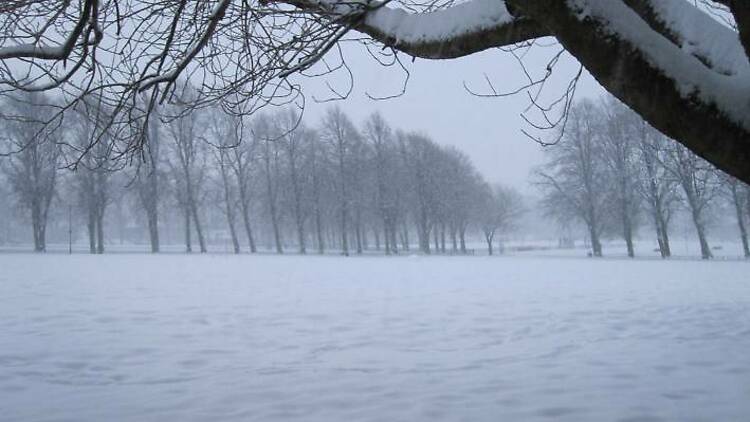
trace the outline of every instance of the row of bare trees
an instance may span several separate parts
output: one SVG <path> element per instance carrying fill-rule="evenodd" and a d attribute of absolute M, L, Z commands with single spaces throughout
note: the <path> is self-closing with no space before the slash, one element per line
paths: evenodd
<path fill-rule="evenodd" d="M 713 258 L 707 234 L 711 208 L 722 201 L 729 202 L 736 212 L 736 219 L 745 257 L 750 257 L 746 227 L 750 214 L 750 188 L 736 179 L 721 172 L 683 146 L 669 139 L 645 123 L 641 118 L 612 98 L 597 103 L 586 99 L 571 109 L 567 130 L 557 145 L 548 149 L 546 163 L 535 172 L 535 179 L 545 193 L 544 205 L 548 212 L 563 221 L 578 220 L 586 226 L 593 256 L 602 256 L 601 238 L 618 231 L 626 244 L 629 257 L 634 257 L 634 237 L 639 225 L 647 221 L 653 228 L 659 251 L 664 258 L 671 256 L 669 236 L 670 220 L 679 206 L 687 212 L 694 226 L 703 260 Z"/>
<path fill-rule="evenodd" d="M 36 93 L 10 99 L 6 105 L 15 108 L 3 122 L 2 133 L 10 141 L 0 164 L 21 209 L 29 211 L 34 229 L 35 250 L 45 251 L 44 229 L 51 204 L 67 204 L 87 231 L 91 253 L 104 253 L 106 238 L 105 221 L 112 204 L 126 199 L 131 212 L 145 227 L 152 252 L 160 252 L 164 221 L 179 221 L 186 251 L 208 252 L 210 240 L 221 235 L 237 254 L 245 248 L 254 254 L 262 242 L 279 254 L 291 249 L 299 253 L 337 251 L 346 255 L 374 248 L 390 255 L 416 247 L 423 253 L 467 253 L 467 231 L 483 232 L 490 255 L 498 234 L 509 231 L 522 213 L 520 194 L 509 188 L 487 184 L 464 153 L 454 148 L 439 146 L 426 135 L 393 130 L 381 115 L 373 114 L 361 125 L 356 125 L 341 108 L 330 108 L 316 125 L 306 125 L 294 108 L 249 118 L 227 114 L 217 107 L 191 111 L 172 104 L 153 112 L 145 126 L 143 152 L 137 161 L 128 162 L 118 158 L 113 139 L 128 135 L 100 126 L 108 109 L 102 104 L 84 103 L 55 124 L 35 124 L 40 112 L 55 113 Z"/>

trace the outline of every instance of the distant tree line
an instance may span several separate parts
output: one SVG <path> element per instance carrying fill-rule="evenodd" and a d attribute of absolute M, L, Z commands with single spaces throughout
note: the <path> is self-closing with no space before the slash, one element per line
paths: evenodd
<path fill-rule="evenodd" d="M 6 99 L 0 129 L 6 146 L 0 159 L 5 197 L 14 199 L 18 209 L 30 215 L 35 251 L 46 251 L 45 229 L 51 207 L 55 202 L 84 222 L 91 254 L 105 252 L 105 215 L 125 208 L 145 225 L 152 253 L 161 251 L 160 227 L 166 219 L 181 221 L 185 251 L 208 252 L 209 243 L 206 218 L 221 219 L 233 252 L 258 252 L 259 232 L 275 252 L 322 253 L 333 251 L 347 255 L 374 248 L 389 256 L 416 248 L 423 253 L 470 253 L 466 234 L 471 230 L 483 235 L 490 255 L 494 252 L 493 244 L 511 229 L 523 211 L 521 195 L 512 188 L 487 183 L 465 154 L 455 148 L 440 146 L 423 134 L 392 129 L 380 114 L 371 114 L 361 126 L 354 123 L 341 108 L 331 107 L 315 126 L 304 123 L 295 109 L 290 108 L 249 118 L 227 114 L 219 108 L 188 109 L 174 104 L 160 108 L 130 134 L 141 137 L 144 144 L 137 161 L 114 140 L 129 136 L 123 124 L 101 127 L 110 110 L 100 102 L 80 103 L 57 122 L 55 108 L 37 92 Z"/>
<path fill-rule="evenodd" d="M 671 257 L 670 224 L 676 209 L 681 208 L 689 215 L 697 237 L 703 259 L 712 259 L 712 252 L 708 242 L 708 225 L 712 208 L 722 203 L 729 203 L 734 212 L 745 258 L 750 256 L 748 243 L 747 226 L 750 217 L 750 188 L 735 178 L 725 174 L 678 143 L 667 138 L 644 122 L 641 118 L 616 100 L 611 98 L 598 102 L 586 100 L 574 106 L 569 115 L 565 131 L 557 144 L 546 149 L 546 163 L 534 172 L 534 179 L 545 194 L 543 204 L 547 213 L 565 223 L 576 220 L 586 226 L 592 255 L 602 256 L 602 238 L 613 234 L 621 237 L 626 243 L 628 256 L 634 257 L 634 239 L 638 226 L 649 225 L 658 243 L 658 250 L 663 258 Z"/>

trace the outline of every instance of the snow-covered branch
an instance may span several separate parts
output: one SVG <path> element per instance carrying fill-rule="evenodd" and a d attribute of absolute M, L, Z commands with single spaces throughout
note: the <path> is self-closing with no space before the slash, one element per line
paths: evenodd
<path fill-rule="evenodd" d="M 446 8 L 423 13 L 412 13 L 402 9 L 389 6 L 389 0 L 383 2 L 361 1 L 346 1 L 290 0 L 284 2 L 303 9 L 319 13 L 329 19 L 354 21 L 353 28 L 388 46 L 416 57 L 435 59 L 445 59 L 461 57 L 491 48 L 512 44 L 548 35 L 545 30 L 528 19 L 514 17 L 508 10 L 504 0 L 472 0 Z"/>

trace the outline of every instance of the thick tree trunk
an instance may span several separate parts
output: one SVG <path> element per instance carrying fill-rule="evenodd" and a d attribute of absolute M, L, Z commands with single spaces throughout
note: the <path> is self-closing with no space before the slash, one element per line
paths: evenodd
<path fill-rule="evenodd" d="M 669 241 L 666 228 L 666 222 L 660 212 L 660 207 L 655 207 L 652 213 L 653 215 L 655 229 L 657 236 L 657 240 L 660 252 L 661 258 L 667 258 L 671 256 Z"/>
<path fill-rule="evenodd" d="M 486 243 L 487 241 L 488 255 L 492 256 L 493 254 L 493 235 L 492 233 L 484 232 Z"/>
<path fill-rule="evenodd" d="M 158 212 L 157 207 L 152 206 L 150 202 L 146 208 L 146 213 L 150 244 L 152 253 L 158 253 L 160 250 L 160 244 L 158 228 Z"/>
<path fill-rule="evenodd" d="M 199 217 L 198 213 L 198 209 L 196 201 L 191 197 L 190 200 L 190 209 L 198 238 L 199 245 L 201 253 L 206 253 L 207 251 L 206 243 Z"/>
<path fill-rule="evenodd" d="M 368 232 L 366 227 L 363 223 L 361 226 L 362 247 L 363 250 L 369 250 L 369 245 Z"/>
<path fill-rule="evenodd" d="M 241 190 L 240 194 L 241 208 L 243 224 L 249 244 L 251 254 L 252 253 L 256 253 L 257 249 L 254 236 L 251 225 L 249 214 L 249 206 L 248 201 L 244 193 Z"/>
<path fill-rule="evenodd" d="M 32 229 L 33 233 L 34 249 L 35 252 L 44 252 L 45 248 L 44 239 L 44 232 L 42 227 L 42 223 L 43 225 L 40 206 L 37 199 L 33 199 L 31 205 Z"/>
<path fill-rule="evenodd" d="M 441 249 L 440 247 L 441 253 L 445 254 L 446 252 L 446 228 L 444 222 L 442 225 L 441 223 L 440 236 L 440 241 Z"/>
<path fill-rule="evenodd" d="M 466 254 L 467 252 L 466 246 L 465 235 L 466 228 L 462 227 L 459 231 L 460 249 L 460 250 L 462 254 Z"/>
<path fill-rule="evenodd" d="M 186 252 L 190 253 L 192 252 L 191 229 L 191 213 L 189 207 L 185 206 L 184 211 L 184 229 Z"/>
<path fill-rule="evenodd" d="M 595 257 L 602 257 L 602 248 L 598 232 L 593 224 L 589 224 L 589 234 L 593 255 Z"/>
<path fill-rule="evenodd" d="M 387 221 L 384 221 L 383 224 L 384 234 L 383 232 L 384 248 L 385 255 L 391 255 L 391 246 L 390 229 L 389 225 Z"/>
<path fill-rule="evenodd" d="M 358 254 L 362 254 L 363 250 L 362 228 L 361 225 L 361 212 L 358 206 L 355 215 L 355 230 L 356 252 Z"/>
<path fill-rule="evenodd" d="M 97 212 L 96 221 L 97 243 L 97 248 L 96 252 L 99 254 L 103 254 L 104 252 L 104 208 L 101 204 L 98 214 Z"/>
<path fill-rule="evenodd" d="M 229 176 L 227 172 L 224 155 L 226 151 L 220 151 L 220 173 L 221 173 L 224 190 L 225 212 L 226 216 L 234 253 L 239 255 L 240 251 L 240 246 L 235 224 L 235 209 L 233 205 L 234 200 L 233 200 L 230 187 Z"/>
<path fill-rule="evenodd" d="M 711 259 L 713 256 L 709 246 L 707 240 L 704 227 L 702 223 L 696 222 L 694 221 L 695 226 L 699 241 L 700 245 L 701 254 L 701 258 L 705 260 Z"/>
<path fill-rule="evenodd" d="M 390 236 L 390 241 L 391 253 L 394 254 L 398 254 L 397 232 L 396 223 L 391 221 L 388 235 Z"/>
<path fill-rule="evenodd" d="M 348 245 L 348 212 L 346 206 L 342 204 L 342 208 L 340 212 L 341 217 L 340 218 L 341 242 L 341 249 L 344 256 L 349 256 Z"/>
<path fill-rule="evenodd" d="M 276 206 L 275 199 L 275 193 L 272 185 L 272 181 L 270 173 L 270 166 L 267 165 L 266 177 L 267 179 L 267 192 L 269 200 L 269 209 L 272 225 L 273 234 L 275 247 L 278 254 L 283 254 L 283 247 L 281 242 L 281 238 Z"/>
<path fill-rule="evenodd" d="M 41 219 L 38 226 L 38 237 L 39 241 L 38 252 L 46 252 L 46 221 L 45 219 Z"/>
<path fill-rule="evenodd" d="M 686 199 L 690 208 L 692 220 L 698 237 L 701 253 L 701 258 L 705 260 L 710 259 L 713 257 L 707 241 L 705 227 L 703 223 L 703 217 L 701 213 L 699 205 L 698 205 L 695 192 L 690 189 L 691 185 L 690 182 L 684 181 L 683 186 L 686 195 Z"/>
<path fill-rule="evenodd" d="M 295 222 L 297 233 L 298 246 L 300 254 L 306 254 L 306 249 L 304 227 L 304 218 L 302 208 L 302 204 L 301 193 L 294 156 L 290 154 L 289 158 L 294 199 L 294 208 Z"/>
<path fill-rule="evenodd" d="M 668 232 L 668 227 L 666 223 L 666 221 L 665 220 L 662 224 L 661 235 L 663 244 L 665 249 L 664 256 L 667 258 L 671 257 L 671 249 L 669 237 Z"/>
<path fill-rule="evenodd" d="M 434 226 L 433 231 L 434 249 L 435 253 L 439 253 L 440 251 L 439 235 L 439 231 L 437 225 Z"/>
<path fill-rule="evenodd" d="M 632 222 L 629 214 L 626 210 L 623 213 L 623 233 L 624 239 L 626 243 L 628 257 L 633 258 L 634 256 L 633 233 Z"/>
<path fill-rule="evenodd" d="M 96 243 L 96 221 L 97 223 L 95 212 L 92 205 L 90 205 L 87 214 L 88 221 L 87 222 L 87 226 L 89 242 L 89 250 L 90 254 L 96 254 L 97 250 Z"/>
<path fill-rule="evenodd" d="M 227 210 L 227 220 L 234 253 L 239 255 L 240 251 L 240 245 L 238 236 L 236 230 L 234 218 L 234 213 Z"/>
<path fill-rule="evenodd" d="M 316 233 L 318 253 L 322 255 L 325 251 L 325 246 L 323 233 L 322 220 L 321 213 L 318 206 L 316 204 L 315 217 Z"/>
<path fill-rule="evenodd" d="M 735 208 L 738 225 L 739 230 L 745 258 L 750 258 L 750 247 L 748 241 L 747 229 L 746 229 L 742 207 L 743 207 L 742 200 L 738 192 L 741 187 L 736 185 L 732 186 L 732 195 Z"/>
<path fill-rule="evenodd" d="M 657 204 L 656 213 L 655 217 L 657 226 L 658 235 L 660 240 L 660 247 L 662 250 L 662 257 L 667 258 L 671 257 L 671 248 L 669 240 L 668 231 L 668 227 L 667 218 L 665 218 L 663 210 L 660 204 Z"/>

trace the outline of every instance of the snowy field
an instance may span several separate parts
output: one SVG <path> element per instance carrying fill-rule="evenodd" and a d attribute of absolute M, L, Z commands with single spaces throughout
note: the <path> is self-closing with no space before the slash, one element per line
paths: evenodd
<path fill-rule="evenodd" d="M 735 261 L 718 262 L 524 257 L 337 257 L 113 254 L 105 256 L 0 254 L 0 421 L 39 421 L 389 421 L 750 421 L 750 263 Z"/>

